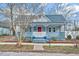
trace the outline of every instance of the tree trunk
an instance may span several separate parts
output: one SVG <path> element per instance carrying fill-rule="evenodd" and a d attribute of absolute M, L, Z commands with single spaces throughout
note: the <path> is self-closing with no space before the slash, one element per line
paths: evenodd
<path fill-rule="evenodd" d="M 13 36 L 15 36 L 15 31 L 13 29 Z"/>
<path fill-rule="evenodd" d="M 18 48 L 22 47 L 22 42 L 20 38 L 17 43 L 17 47 L 20 47 Z"/>
<path fill-rule="evenodd" d="M 18 48 L 22 47 L 22 37 L 21 32 L 18 38 L 17 47 L 20 47 Z"/>
<path fill-rule="evenodd" d="M 12 35 L 15 36 L 15 31 L 12 27 L 12 33 L 13 31 Z"/>

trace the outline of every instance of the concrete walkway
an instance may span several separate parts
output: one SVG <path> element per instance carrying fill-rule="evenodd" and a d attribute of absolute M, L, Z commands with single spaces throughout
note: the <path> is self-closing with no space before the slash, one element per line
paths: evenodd
<path fill-rule="evenodd" d="M 34 46 L 33 50 L 36 51 L 43 51 L 44 50 L 43 45 L 34 45 Z"/>
<path fill-rule="evenodd" d="M 71 44 L 59 43 L 50 43 L 52 44 L 46 43 L 22 43 L 22 45 L 39 45 L 37 46 L 41 45 L 45 45 L 49 46 L 47 45 L 58 46 L 74 46 L 76 44 Z M 15 42 L 0 42 L 0 45 L 9 44 L 14 44 L 14 45 L 18 43 Z"/>

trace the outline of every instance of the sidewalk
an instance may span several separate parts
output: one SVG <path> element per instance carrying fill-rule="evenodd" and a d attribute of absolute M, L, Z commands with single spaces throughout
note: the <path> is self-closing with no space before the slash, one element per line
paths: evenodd
<path fill-rule="evenodd" d="M 46 43 L 22 43 L 22 45 L 45 45 L 49 46 L 47 45 L 58 46 L 74 46 L 75 44 L 70 43 L 72 44 L 60 43 L 50 43 L 52 44 Z M 17 45 L 16 44 L 18 43 L 14 42 L 0 42 L 0 45 L 9 44 Z"/>
<path fill-rule="evenodd" d="M 59 53 L 53 53 L 41 52 L 0 52 L 0 56 L 79 56 L 79 54 L 71 54 Z"/>

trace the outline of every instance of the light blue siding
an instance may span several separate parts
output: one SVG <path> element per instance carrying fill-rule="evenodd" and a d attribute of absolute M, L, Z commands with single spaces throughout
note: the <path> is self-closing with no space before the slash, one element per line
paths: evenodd
<path fill-rule="evenodd" d="M 47 35 L 47 39 L 50 40 L 56 39 L 57 40 L 64 40 L 65 36 L 65 33 L 63 32 L 48 32 Z"/>
<path fill-rule="evenodd" d="M 32 37 L 32 32 L 25 32 L 25 37 Z"/>
<path fill-rule="evenodd" d="M 65 40 L 65 32 L 60 32 L 59 36 L 59 40 Z"/>

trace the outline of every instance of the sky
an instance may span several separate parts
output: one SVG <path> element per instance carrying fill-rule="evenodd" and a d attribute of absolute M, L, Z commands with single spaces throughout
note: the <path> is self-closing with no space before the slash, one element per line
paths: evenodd
<path fill-rule="evenodd" d="M 43 8 L 45 14 L 50 14 L 48 15 L 52 14 L 55 14 L 56 12 L 57 6 L 58 8 L 59 3 L 47 3 Z M 79 19 L 79 3 L 66 3 L 64 4 L 63 2 L 62 6 L 66 6 L 72 8 L 74 8 L 74 11 L 71 13 L 74 13 L 74 16 L 69 18 L 70 19 Z M 7 6 L 6 3 L 0 3 L 0 8 L 4 9 L 8 7 Z M 36 12 L 40 9 L 38 8 L 37 8 L 39 4 L 34 5 L 37 7 L 34 9 L 34 12 Z M 4 20 L 2 19 L 5 18 L 3 14 L 0 14 L 0 21 Z M 33 7 L 29 4 L 28 3 L 29 8 L 28 6 L 29 9 Z M 58 10 L 63 8 L 64 7 L 58 9 Z M 61 3 L 60 2 L 60 4 L 61 4 Z M 66 11 L 67 11 L 67 10 L 66 9 Z M 65 11 L 64 10 L 64 12 L 65 12 Z"/>

